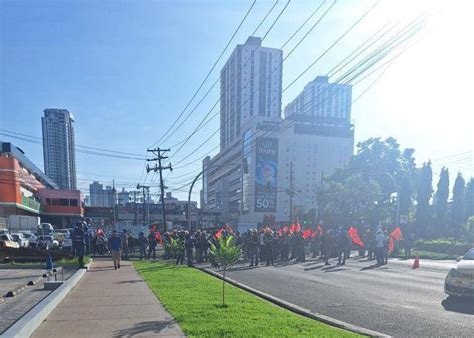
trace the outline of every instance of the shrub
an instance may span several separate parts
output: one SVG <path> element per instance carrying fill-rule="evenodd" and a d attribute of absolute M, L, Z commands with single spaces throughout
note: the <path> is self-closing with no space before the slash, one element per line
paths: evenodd
<path fill-rule="evenodd" d="M 438 238 L 440 239 L 428 240 L 419 240 L 415 241 L 414 247 L 418 250 L 438 253 L 458 255 L 464 255 L 472 246 L 470 243 L 458 242 L 451 238 Z"/>

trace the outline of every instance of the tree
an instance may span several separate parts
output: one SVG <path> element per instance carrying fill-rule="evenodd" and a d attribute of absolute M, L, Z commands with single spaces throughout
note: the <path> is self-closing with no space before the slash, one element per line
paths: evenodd
<path fill-rule="evenodd" d="M 474 178 L 471 178 L 467 184 L 466 186 L 465 197 L 465 220 L 467 220 L 472 216 L 474 216 Z"/>
<path fill-rule="evenodd" d="M 370 138 L 363 142 L 357 144 L 358 151 L 345 166 L 334 173 L 333 179 L 340 182 L 350 175 L 362 174 L 371 178 L 377 177 L 377 181 L 380 185 L 383 194 L 386 199 L 397 190 L 390 178 L 381 174 L 389 174 L 394 177 L 399 187 L 403 177 L 404 169 L 410 167 L 410 162 L 412 159 L 413 150 L 404 150 L 405 158 L 403 158 L 399 145 L 394 138 L 390 137 L 384 140 L 380 138 Z"/>
<path fill-rule="evenodd" d="M 344 167 L 337 169 L 331 177 L 332 181 L 337 182 L 344 185 L 348 177 L 353 176 L 362 176 L 365 180 L 372 179 L 379 185 L 381 195 L 372 209 L 372 219 L 375 221 L 384 220 L 394 222 L 395 220 L 392 215 L 394 215 L 396 206 L 395 201 L 392 197 L 394 193 L 398 191 L 400 195 L 397 197 L 400 204 L 400 214 L 408 216 L 413 209 L 414 185 L 417 173 L 414 155 L 415 150 L 411 148 L 401 149 L 396 139 L 390 137 L 386 139 L 376 138 L 371 138 L 357 144 L 357 153 L 348 162 Z M 337 197 L 333 195 L 333 200 Z"/>
<path fill-rule="evenodd" d="M 413 188 L 411 176 L 410 174 L 406 173 L 403 178 L 402 181 L 400 189 L 400 196 L 396 197 L 399 198 L 400 208 L 400 215 L 404 215 L 408 216 L 413 206 L 412 195 L 413 197 Z"/>
<path fill-rule="evenodd" d="M 326 224 L 333 225 L 337 225 L 342 223 L 349 224 L 354 221 L 370 220 L 372 217 L 377 206 L 376 202 L 380 201 L 382 197 L 381 189 L 379 185 L 375 180 L 359 175 L 352 175 L 339 182 L 331 179 L 327 179 L 324 188 L 318 192 L 318 201 L 320 213 L 320 217 L 324 220 Z"/>
<path fill-rule="evenodd" d="M 461 174 L 462 173 L 458 173 L 454 185 L 453 189 L 452 206 L 452 223 L 455 233 L 456 240 L 459 235 L 459 231 L 462 226 L 464 222 L 464 214 L 465 192 L 465 181 Z"/>
<path fill-rule="evenodd" d="M 447 212 L 449 192 L 449 173 L 447 168 L 443 167 L 441 170 L 439 180 L 437 184 L 437 190 L 434 197 L 435 220 L 435 224 L 438 229 L 446 229 L 447 217 Z"/>
<path fill-rule="evenodd" d="M 416 200 L 417 201 L 415 219 L 416 217 L 416 229 L 419 234 L 426 234 L 428 228 L 431 222 L 430 201 L 433 192 L 432 183 L 432 174 L 431 161 L 423 164 L 422 168 L 419 171 L 417 179 Z"/>
<path fill-rule="evenodd" d="M 237 263 L 241 256 L 241 249 L 239 246 L 235 245 L 233 236 L 229 236 L 225 239 L 222 235 L 218 240 L 218 245 L 211 244 L 210 251 L 211 255 L 211 259 L 222 267 L 223 271 L 222 299 L 222 305 L 225 306 L 225 292 L 226 274 L 226 270 L 231 267 Z"/>

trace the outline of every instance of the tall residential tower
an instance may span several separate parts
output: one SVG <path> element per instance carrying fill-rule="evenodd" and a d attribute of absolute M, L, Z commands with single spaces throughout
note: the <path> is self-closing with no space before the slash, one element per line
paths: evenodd
<path fill-rule="evenodd" d="M 43 145 L 43 150 L 45 173 L 49 177 L 62 189 L 76 190 L 76 167 L 75 152 L 74 129 L 73 125 L 74 121 L 73 115 L 67 109 L 45 109 L 42 119 Z"/>
<path fill-rule="evenodd" d="M 280 117 L 281 109 L 282 59 L 282 50 L 261 46 L 261 38 L 250 36 L 243 45 L 238 44 L 221 71 L 220 86 L 221 99 L 220 104 L 220 146 L 222 151 L 236 140 L 241 138 L 244 124 L 256 116 L 267 119 Z"/>

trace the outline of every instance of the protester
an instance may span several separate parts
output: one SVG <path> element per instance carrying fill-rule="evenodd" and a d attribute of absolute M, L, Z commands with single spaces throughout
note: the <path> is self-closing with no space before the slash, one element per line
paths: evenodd
<path fill-rule="evenodd" d="M 333 232 L 334 231 L 331 230 L 324 232 L 321 238 L 322 257 L 323 256 L 324 257 L 325 265 L 330 265 L 329 260 L 332 254 L 332 250 L 335 240 L 333 236 Z"/>
<path fill-rule="evenodd" d="M 191 267 L 192 265 L 193 249 L 194 245 L 194 241 L 190 233 L 188 232 L 186 232 L 185 237 L 185 246 L 186 256 L 187 266 Z"/>
<path fill-rule="evenodd" d="M 139 254 L 140 258 L 138 259 L 142 260 L 144 257 L 146 260 L 146 248 L 148 244 L 148 240 L 145 236 L 144 232 L 143 231 L 139 233 L 138 241 L 139 247 Z"/>
<path fill-rule="evenodd" d="M 109 240 L 110 249 L 115 271 L 117 268 L 120 269 L 121 259 L 122 242 L 122 238 L 117 234 L 117 230 L 114 229 L 112 232 L 112 236 Z"/>
<path fill-rule="evenodd" d="M 124 229 L 122 235 L 122 259 L 124 260 L 128 260 L 129 258 L 129 236 L 126 229 Z"/>
<path fill-rule="evenodd" d="M 263 239 L 264 241 L 264 245 L 266 264 L 267 266 L 272 265 L 274 264 L 273 255 L 273 249 L 274 241 L 273 234 L 270 228 L 266 228 L 264 231 L 264 235 Z"/>
<path fill-rule="evenodd" d="M 75 255 L 78 259 L 78 265 L 80 269 L 84 268 L 84 263 L 85 249 L 86 251 L 85 244 L 85 233 L 83 227 L 83 223 L 79 222 L 78 221 L 76 228 L 73 233 L 72 238 L 75 254 Z"/>
<path fill-rule="evenodd" d="M 338 261 L 337 265 L 345 265 L 346 258 L 349 257 L 347 253 L 351 246 L 351 242 L 350 238 L 349 238 L 346 230 L 341 227 L 339 230 L 337 237 L 337 249 Z"/>
<path fill-rule="evenodd" d="M 184 231 L 180 231 L 176 240 L 177 246 L 177 256 L 176 265 L 181 264 L 179 265 L 183 265 L 184 261 L 185 251 L 185 235 Z"/>
<path fill-rule="evenodd" d="M 385 237 L 382 230 L 378 229 L 375 236 L 375 256 L 378 265 L 383 265 L 385 261 L 384 258 L 384 251 Z"/>
<path fill-rule="evenodd" d="M 250 259 L 251 263 L 250 266 L 258 266 L 259 260 L 259 235 L 257 231 L 258 230 L 253 230 L 251 234 L 249 252 L 250 250 Z"/>

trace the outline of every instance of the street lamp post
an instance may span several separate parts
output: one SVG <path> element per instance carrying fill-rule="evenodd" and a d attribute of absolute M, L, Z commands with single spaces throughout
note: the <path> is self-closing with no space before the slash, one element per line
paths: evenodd
<path fill-rule="evenodd" d="M 203 173 L 203 171 L 201 171 L 194 179 L 190 187 L 188 195 L 188 230 L 191 230 L 191 195 L 193 187 L 195 183 Z"/>

